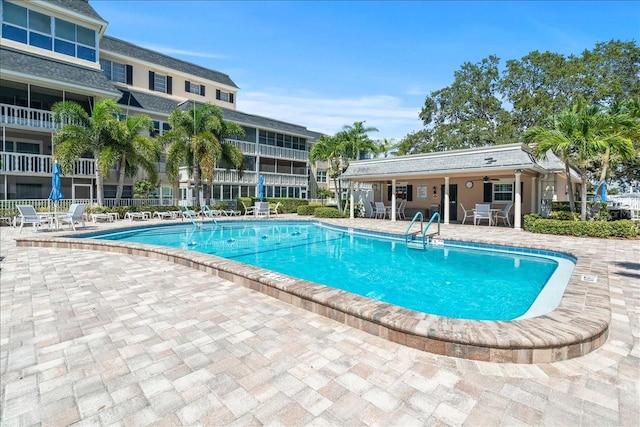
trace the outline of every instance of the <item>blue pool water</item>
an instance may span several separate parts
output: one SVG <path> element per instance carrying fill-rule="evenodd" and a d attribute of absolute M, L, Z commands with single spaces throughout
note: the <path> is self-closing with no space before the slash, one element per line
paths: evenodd
<path fill-rule="evenodd" d="M 410 248 L 401 240 L 350 232 L 346 230 L 327 228 L 315 223 L 297 222 L 225 222 L 219 225 L 205 224 L 199 228 L 189 225 L 143 228 L 86 237 L 158 245 L 196 251 L 238 261 L 418 311 L 447 317 L 486 320 L 511 320 L 524 315 L 539 297 L 543 288 L 558 268 L 558 258 L 522 253 L 483 250 L 455 245 L 428 246 L 426 250 Z M 543 303 L 547 312 L 556 306 L 559 299 L 555 291 L 557 301 Z"/>

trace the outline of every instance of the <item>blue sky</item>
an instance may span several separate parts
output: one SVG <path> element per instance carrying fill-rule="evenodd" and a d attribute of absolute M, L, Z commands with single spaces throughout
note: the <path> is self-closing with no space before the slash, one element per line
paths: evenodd
<path fill-rule="evenodd" d="M 107 34 L 229 75 L 240 88 L 237 98 L 238 110 L 305 126 L 311 130 L 331 134 L 359 120 L 380 130 L 369 135 L 374 139 L 391 138 L 399 140 L 409 133 L 423 128 L 418 116 L 427 94 L 452 84 L 454 73 L 466 62 L 476 63 L 490 55 L 497 55 L 503 64 L 510 59 L 519 59 L 534 50 L 578 55 L 598 43 L 612 40 L 637 41 L 640 34 L 640 1 L 322 1 L 135 1 L 91 0 L 91 5 L 109 23 Z"/>

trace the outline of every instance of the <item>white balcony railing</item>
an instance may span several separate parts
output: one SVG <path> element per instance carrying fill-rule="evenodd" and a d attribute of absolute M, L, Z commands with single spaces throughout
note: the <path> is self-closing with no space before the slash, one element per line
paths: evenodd
<path fill-rule="evenodd" d="M 12 175 L 47 176 L 51 176 L 52 171 L 53 159 L 51 155 L 42 155 L 7 152 L 0 152 L 0 171 L 5 174 Z M 95 177 L 95 161 L 92 159 L 80 159 L 75 163 L 74 172 L 65 174 L 66 177 Z"/>
<path fill-rule="evenodd" d="M 290 159 L 295 160 L 307 162 L 308 158 L 308 152 L 304 151 L 280 147 L 276 147 L 267 145 L 259 145 L 259 155 L 276 158 Z"/>
<path fill-rule="evenodd" d="M 0 104 L 0 124 L 21 126 L 26 127 L 52 130 L 61 128 L 62 124 L 54 122 L 51 111 L 24 107 L 15 105 L 5 104 Z"/>
<path fill-rule="evenodd" d="M 281 147 L 278 147 L 260 144 L 257 153 L 256 150 L 256 144 L 249 142 L 231 139 L 227 141 L 237 146 L 245 155 L 257 155 L 274 158 L 302 161 L 304 162 L 308 161 L 308 152 L 304 151 Z"/>

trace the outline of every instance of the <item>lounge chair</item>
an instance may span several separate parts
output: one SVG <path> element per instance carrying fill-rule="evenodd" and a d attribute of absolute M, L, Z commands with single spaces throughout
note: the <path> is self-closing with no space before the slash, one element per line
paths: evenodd
<path fill-rule="evenodd" d="M 88 215 L 91 219 L 93 223 L 95 223 L 99 220 L 104 220 L 108 222 L 113 222 L 114 220 L 114 216 L 107 213 L 92 213 Z"/>
<path fill-rule="evenodd" d="M 206 218 L 214 218 L 217 216 L 223 215 L 221 210 L 212 209 L 208 207 L 210 206 L 204 205 L 201 208 L 201 215 Z"/>
<path fill-rule="evenodd" d="M 74 204 L 76 203 L 70 205 L 69 210 L 66 214 L 60 215 L 56 218 L 58 224 L 62 224 L 66 223 L 69 224 L 69 227 L 76 231 L 75 223 L 81 223 L 83 228 L 85 226 L 84 217 L 83 215 L 87 204 Z"/>
<path fill-rule="evenodd" d="M 176 219 L 177 217 L 177 212 L 175 211 L 155 211 L 153 215 L 153 216 L 158 218 L 159 219 Z"/>
<path fill-rule="evenodd" d="M 19 212 L 19 216 L 20 226 L 19 232 L 21 233 L 24 224 L 32 224 L 33 226 L 34 232 L 37 232 L 38 227 L 44 224 L 51 225 L 52 218 L 47 218 L 39 216 L 32 205 L 15 205 Z"/>
<path fill-rule="evenodd" d="M 193 220 L 198 216 L 197 212 L 185 206 L 181 206 L 180 209 L 181 215 L 181 219 L 188 219 Z"/>
<path fill-rule="evenodd" d="M 130 221 L 134 221 L 132 220 L 137 219 L 146 220 L 147 218 L 146 214 L 142 212 L 126 212 L 124 216 L 125 220 L 126 219 L 128 218 Z"/>
<path fill-rule="evenodd" d="M 474 225 L 479 225 L 477 224 L 485 218 L 488 222 L 491 226 L 493 223 L 491 211 L 490 204 L 476 204 L 476 208 L 473 210 L 474 214 Z"/>
<path fill-rule="evenodd" d="M 471 218 L 474 216 L 474 212 L 472 209 L 468 210 L 464 207 L 462 203 L 460 203 L 464 216 L 463 220 L 462 220 L 461 224 L 465 224 L 465 222 L 468 217 Z"/>
<path fill-rule="evenodd" d="M 269 208 L 269 215 L 271 214 L 275 214 L 276 217 L 279 217 L 278 212 L 278 208 L 280 207 L 281 203 L 282 202 L 278 202 L 273 208 Z"/>
<path fill-rule="evenodd" d="M 497 225 L 497 223 L 498 218 L 503 220 L 503 224 L 507 225 L 507 223 L 509 227 L 511 226 L 510 219 L 510 211 L 514 203 L 510 203 L 506 205 L 502 211 L 496 213 L 494 219 L 494 221 Z"/>

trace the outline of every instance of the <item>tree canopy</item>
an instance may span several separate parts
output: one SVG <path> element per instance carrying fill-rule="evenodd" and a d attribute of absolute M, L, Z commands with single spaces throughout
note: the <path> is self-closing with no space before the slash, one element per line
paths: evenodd
<path fill-rule="evenodd" d="M 640 48 L 635 41 L 613 41 L 597 43 L 593 49 L 586 49 L 579 55 L 563 55 L 558 53 L 533 51 L 519 59 L 509 59 L 502 67 L 498 56 L 489 56 L 476 63 L 465 62 L 454 74 L 454 80 L 450 86 L 431 92 L 426 98 L 419 115 L 425 128 L 407 135 L 398 145 L 398 154 L 440 151 L 510 143 L 522 141 L 525 132 L 533 126 L 543 126 L 547 118 L 558 114 L 577 102 L 607 108 L 616 102 L 628 101 L 640 97 Z M 615 168 L 614 177 L 629 181 L 640 180 L 637 160 L 631 159 L 627 162 L 636 165 L 625 169 L 624 165 Z"/>

